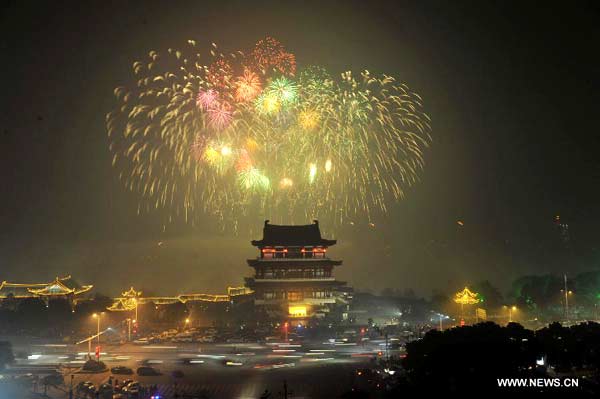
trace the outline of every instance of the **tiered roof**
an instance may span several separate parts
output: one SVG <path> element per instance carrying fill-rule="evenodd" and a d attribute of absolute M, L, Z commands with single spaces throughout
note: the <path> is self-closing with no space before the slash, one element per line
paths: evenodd
<path fill-rule="evenodd" d="M 335 245 L 337 241 L 322 238 L 319 226 L 318 221 L 314 219 L 313 224 L 305 225 L 277 225 L 271 224 L 266 219 L 263 230 L 263 236 L 262 240 L 252 240 L 251 245 L 259 247 L 272 247 L 281 246 L 285 247 L 318 246 L 323 246 L 325 247 Z"/>

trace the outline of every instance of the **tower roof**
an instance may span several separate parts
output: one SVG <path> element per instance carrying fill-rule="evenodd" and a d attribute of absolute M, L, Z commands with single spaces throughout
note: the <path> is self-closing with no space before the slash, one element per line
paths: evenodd
<path fill-rule="evenodd" d="M 46 283 L 12 283 L 5 281 L 0 283 L 0 298 L 5 298 L 11 295 L 16 298 L 23 298 L 35 296 L 56 296 L 72 294 L 77 295 L 87 292 L 94 286 L 90 285 L 80 285 L 73 280 L 70 275 L 63 277 L 57 277 L 54 281 Z"/>
<path fill-rule="evenodd" d="M 337 240 L 328 240 L 321 237 L 318 221 L 314 219 L 313 224 L 305 225 L 277 225 L 271 224 L 266 219 L 263 230 L 263 240 L 251 240 L 253 246 L 261 247 L 270 246 L 330 246 L 335 244 Z"/>

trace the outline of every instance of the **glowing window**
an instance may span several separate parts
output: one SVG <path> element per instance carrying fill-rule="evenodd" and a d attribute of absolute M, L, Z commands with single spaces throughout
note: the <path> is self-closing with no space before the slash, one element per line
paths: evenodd
<path fill-rule="evenodd" d="M 289 315 L 292 317 L 306 317 L 307 313 L 307 311 L 306 306 L 290 306 L 289 309 Z"/>

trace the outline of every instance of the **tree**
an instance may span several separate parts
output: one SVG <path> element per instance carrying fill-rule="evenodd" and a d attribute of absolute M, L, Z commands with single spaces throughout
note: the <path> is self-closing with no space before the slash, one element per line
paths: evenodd
<path fill-rule="evenodd" d="M 21 300 L 18 306 L 17 313 L 17 323 L 24 328 L 29 330 L 38 329 L 47 326 L 47 309 L 45 303 L 38 298 L 26 298 Z"/>
<path fill-rule="evenodd" d="M 586 272 L 578 274 L 573 280 L 573 289 L 576 293 L 578 303 L 590 307 L 598 305 L 600 301 L 600 271 L 593 271 L 591 272 Z"/>
<path fill-rule="evenodd" d="M 559 322 L 555 322 L 546 327 L 536 332 L 536 336 L 541 346 L 543 351 L 546 355 L 548 364 L 554 366 L 557 371 L 562 372 L 570 371 L 573 366 L 573 359 L 570 350 L 572 346 L 572 337 L 570 329 L 563 327 Z"/>
<path fill-rule="evenodd" d="M 504 305 L 504 299 L 502 295 L 498 289 L 488 280 L 485 280 L 473 286 L 474 291 L 479 294 L 479 298 L 482 302 L 480 306 L 489 309 L 497 309 Z"/>
<path fill-rule="evenodd" d="M 432 330 L 425 334 L 424 338 L 407 344 L 407 357 L 402 361 L 409 383 L 418 390 L 425 391 L 442 390 L 447 393 L 458 393 L 467 388 L 472 389 L 482 388 L 488 390 L 497 388 L 496 378 L 501 377 L 505 378 L 527 376 L 539 356 L 539 349 L 536 345 L 533 332 L 512 323 L 507 327 L 502 327 L 490 322 L 442 331 Z"/>
<path fill-rule="evenodd" d="M 568 372 L 573 369 L 600 370 L 600 342 L 597 337 L 600 336 L 600 324 L 592 322 L 583 323 L 569 327 L 563 327 L 560 323 L 556 322 L 544 328 L 537 331 L 536 336 L 541 346 L 542 350 L 546 355 L 548 364 L 552 365 L 558 372 Z"/>
<path fill-rule="evenodd" d="M 563 286 L 562 280 L 559 276 L 547 274 L 548 275 L 535 276 L 537 275 L 524 276 L 514 281 L 511 290 L 511 296 L 514 297 L 520 307 L 525 307 L 534 312 L 547 311 L 550 307 L 561 308 L 561 290 Z"/>

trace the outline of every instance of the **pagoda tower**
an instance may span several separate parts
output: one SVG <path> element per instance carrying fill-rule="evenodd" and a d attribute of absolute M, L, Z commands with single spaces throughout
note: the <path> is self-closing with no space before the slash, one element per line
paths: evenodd
<path fill-rule="evenodd" d="M 246 279 L 246 285 L 255 292 L 255 305 L 263 307 L 272 317 L 305 319 L 315 316 L 324 316 L 336 302 L 337 296 L 335 291 L 346 283 L 337 281 L 333 274 L 334 267 L 342 265 L 342 261 L 330 259 L 327 255 L 328 248 L 336 244 L 336 240 L 329 240 L 321 237 L 318 221 L 308 225 L 273 225 L 267 220 L 264 225 L 262 240 L 254 240 L 250 243 L 259 249 L 258 257 L 247 261 L 249 266 L 254 268 L 254 277 Z"/>

